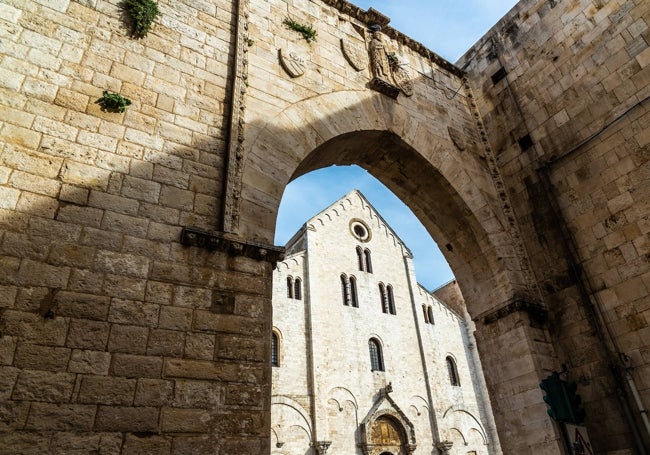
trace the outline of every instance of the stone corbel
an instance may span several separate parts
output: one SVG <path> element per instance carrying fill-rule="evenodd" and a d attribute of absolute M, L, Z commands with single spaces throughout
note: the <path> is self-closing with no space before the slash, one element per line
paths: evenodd
<path fill-rule="evenodd" d="M 441 455 L 449 455 L 451 449 L 453 445 L 453 442 L 449 441 L 441 441 L 436 444 L 436 448 L 440 451 Z"/>
<path fill-rule="evenodd" d="M 527 300 L 521 299 L 517 299 L 506 305 L 492 311 L 482 316 L 482 322 L 487 325 L 495 322 L 511 314 L 518 312 L 523 312 L 528 314 L 530 319 L 531 325 L 540 327 L 545 325 L 548 319 L 548 310 L 540 304 Z"/>
<path fill-rule="evenodd" d="M 184 227 L 181 233 L 180 243 L 186 246 L 192 246 L 227 253 L 233 256 L 244 256 L 252 259 L 274 263 L 280 261 L 284 258 L 285 248 L 250 241 L 246 241 L 232 234 L 220 232 L 213 233 L 209 233 L 196 228 Z"/>
<path fill-rule="evenodd" d="M 332 442 L 330 441 L 315 441 L 312 445 L 315 449 L 318 455 L 325 455 L 330 446 Z"/>

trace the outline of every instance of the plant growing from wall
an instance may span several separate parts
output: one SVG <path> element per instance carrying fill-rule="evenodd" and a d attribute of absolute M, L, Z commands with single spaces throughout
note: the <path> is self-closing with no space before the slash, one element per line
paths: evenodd
<path fill-rule="evenodd" d="M 151 29 L 153 22 L 160 14 L 157 2 L 153 0 L 124 0 L 122 6 L 132 22 L 132 36 L 139 38 L 145 37 Z"/>
<path fill-rule="evenodd" d="M 116 112 L 120 113 L 125 111 L 125 108 L 131 104 L 131 100 L 127 98 L 123 97 L 117 93 L 104 90 L 102 97 L 95 102 L 100 105 L 103 110 L 110 112 Z"/>
<path fill-rule="evenodd" d="M 387 57 L 389 64 L 393 67 L 398 66 L 399 64 L 399 60 L 397 56 L 394 52 L 389 52 L 388 54 L 387 52 Z"/>
<path fill-rule="evenodd" d="M 317 32 L 314 28 L 309 25 L 299 23 L 289 17 L 285 17 L 282 23 L 290 29 L 295 31 L 301 34 L 305 40 L 309 43 L 316 40 Z"/>

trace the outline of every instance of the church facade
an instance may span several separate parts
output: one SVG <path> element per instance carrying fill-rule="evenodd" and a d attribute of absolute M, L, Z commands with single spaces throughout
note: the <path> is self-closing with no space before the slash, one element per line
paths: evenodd
<path fill-rule="evenodd" d="M 287 255 L 274 272 L 272 354 L 271 454 L 281 455 L 333 453 L 375 455 L 429 454 L 438 450 L 447 454 L 491 455 L 501 453 L 473 336 L 467 320 L 417 283 L 410 251 L 361 193 L 354 190 L 308 221 L 286 245 Z"/>

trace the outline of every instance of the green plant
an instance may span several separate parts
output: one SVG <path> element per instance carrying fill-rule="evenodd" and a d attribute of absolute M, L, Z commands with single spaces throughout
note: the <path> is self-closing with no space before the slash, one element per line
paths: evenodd
<path fill-rule="evenodd" d="M 282 23 L 288 27 L 288 28 L 297 32 L 301 34 L 305 40 L 309 43 L 316 40 L 317 32 L 314 28 L 309 25 L 301 24 L 297 22 L 289 17 L 285 17 Z"/>
<path fill-rule="evenodd" d="M 132 21 L 132 35 L 138 38 L 142 38 L 146 36 L 150 30 L 153 22 L 160 14 L 157 2 L 153 0 L 124 0 L 123 7 L 126 12 Z"/>
<path fill-rule="evenodd" d="M 103 91 L 102 97 L 95 102 L 100 105 L 103 110 L 111 112 L 124 112 L 126 107 L 127 106 L 131 105 L 131 100 L 123 97 L 117 93 L 113 93 L 109 91 Z"/>
<path fill-rule="evenodd" d="M 399 60 L 395 53 L 394 52 L 390 52 L 388 53 L 387 54 L 387 58 L 391 66 L 396 66 L 399 64 Z"/>

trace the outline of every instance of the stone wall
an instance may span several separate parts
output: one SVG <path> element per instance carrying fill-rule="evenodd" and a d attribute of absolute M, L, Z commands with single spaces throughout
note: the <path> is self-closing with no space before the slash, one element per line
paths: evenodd
<path fill-rule="evenodd" d="M 116 0 L 5 0 L 0 6 L 0 405 L 3 452 L 70 452 L 79 447 L 115 452 L 268 453 L 270 382 L 269 356 L 271 265 L 282 253 L 270 245 L 283 188 L 293 177 L 329 164 L 360 164 L 384 182 L 415 212 L 446 254 L 477 324 L 477 336 L 505 452 L 559 452 L 560 433 L 546 415 L 538 382 L 546 374 L 566 363 L 570 378 L 579 380 L 598 451 L 632 450 L 630 431 L 616 400 L 618 384 L 607 365 L 629 366 L 644 401 L 648 404 L 648 127 L 648 4 L 642 0 L 524 0 L 455 67 L 392 28 L 381 14 L 363 11 L 342 0 L 160 1 L 161 14 L 147 38 L 132 40 Z M 370 88 L 373 74 L 368 63 L 355 69 L 352 55 L 367 56 L 370 24 L 382 25 L 384 44 L 409 71 L 409 83 L 393 98 Z M 105 113 L 95 101 L 108 89 L 133 100 L 125 113 Z M 282 23 L 286 16 L 317 27 L 319 41 L 309 44 Z M 293 78 L 285 67 L 304 64 L 305 75 Z M 283 64 L 281 52 L 299 57 Z"/>
<path fill-rule="evenodd" d="M 578 382 L 587 413 L 587 425 L 599 429 L 590 433 L 594 446 L 605 452 L 634 447 L 631 432 L 616 394 L 623 391 L 646 446 L 650 443 L 628 388 L 618 377 L 628 368 L 645 404 L 650 403 L 649 277 L 650 231 L 648 203 L 650 199 L 649 129 L 650 57 L 648 21 L 650 6 L 644 1 L 576 1 L 544 2 L 522 1 L 458 62 L 469 74 L 488 133 L 523 233 L 540 289 L 540 295 L 550 311 L 549 328 L 561 362 L 568 368 L 568 378 Z"/>

